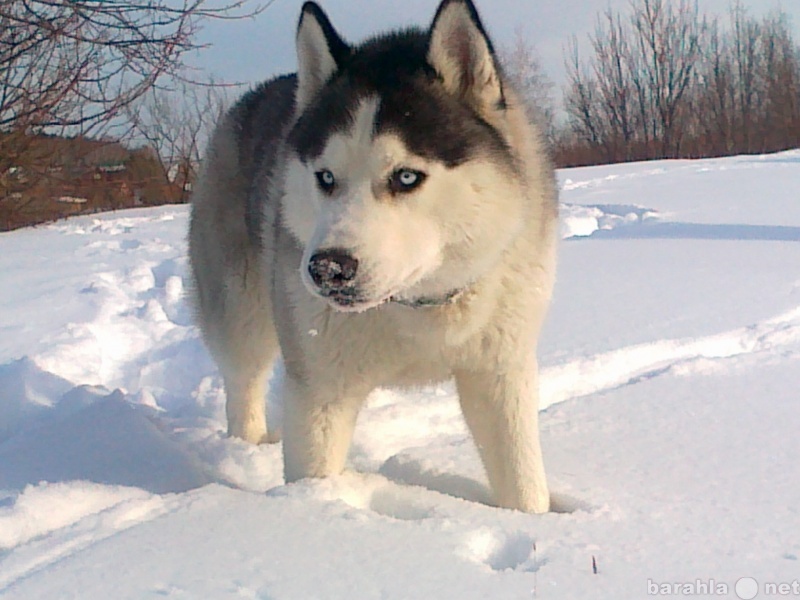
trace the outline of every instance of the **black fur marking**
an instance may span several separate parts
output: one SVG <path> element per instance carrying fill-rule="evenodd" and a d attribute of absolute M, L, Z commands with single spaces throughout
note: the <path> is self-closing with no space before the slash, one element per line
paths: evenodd
<path fill-rule="evenodd" d="M 291 120 L 294 110 L 294 99 L 297 83 L 295 75 L 284 75 L 261 84 L 247 93 L 235 104 L 230 113 L 238 136 L 238 165 L 244 180 L 254 182 L 258 171 L 264 177 L 272 177 L 277 158 L 276 153 L 267 149 L 280 143 Z M 267 199 L 252 193 L 248 195 L 245 217 L 248 233 L 253 243 L 260 248 L 262 232 L 262 208 Z"/>
<path fill-rule="evenodd" d="M 499 133 L 481 118 L 471 106 L 447 92 L 438 75 L 427 61 L 428 33 L 415 28 L 376 37 L 355 48 L 300 118 L 289 135 L 288 142 L 302 160 L 308 161 L 320 156 L 331 134 L 346 131 L 353 123 L 355 113 L 362 99 L 374 96 L 379 99 L 380 105 L 376 119 L 376 133 L 390 132 L 398 135 L 413 152 L 426 158 L 438 160 L 452 168 L 477 155 L 501 155 L 506 161 L 510 161 L 510 151 Z"/>

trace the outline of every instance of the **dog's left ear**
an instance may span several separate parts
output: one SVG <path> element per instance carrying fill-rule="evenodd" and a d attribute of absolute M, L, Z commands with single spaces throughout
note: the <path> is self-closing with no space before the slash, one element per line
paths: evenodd
<path fill-rule="evenodd" d="M 307 106 L 316 94 L 340 67 L 342 62 L 350 53 L 350 48 L 337 33 L 324 11 L 314 2 L 308 1 L 303 4 L 297 31 L 296 41 L 298 64 L 298 85 L 296 95 L 296 111 L 300 111 Z"/>
<path fill-rule="evenodd" d="M 476 9 L 471 0 L 443 0 L 438 9 L 430 29 L 427 61 L 442 78 L 448 91 L 465 99 L 482 109 L 504 105 L 503 92 L 499 72 L 492 45 L 483 27 Z"/>

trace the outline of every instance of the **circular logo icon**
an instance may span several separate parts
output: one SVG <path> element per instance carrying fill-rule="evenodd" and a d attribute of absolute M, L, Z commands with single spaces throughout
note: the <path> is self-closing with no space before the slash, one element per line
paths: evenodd
<path fill-rule="evenodd" d="M 758 582 L 754 579 L 750 577 L 744 577 L 739 579 L 738 579 L 735 585 L 735 592 L 738 598 L 742 600 L 753 600 L 758 594 L 758 588 L 759 590 Z"/>

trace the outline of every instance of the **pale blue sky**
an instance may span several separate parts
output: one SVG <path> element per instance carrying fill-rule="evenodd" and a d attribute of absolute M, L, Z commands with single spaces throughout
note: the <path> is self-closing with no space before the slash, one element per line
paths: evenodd
<path fill-rule="evenodd" d="M 295 70 L 294 35 L 302 0 L 277 0 L 256 19 L 240 21 L 219 21 L 206 24 L 199 41 L 213 45 L 203 51 L 192 62 L 227 81 L 255 83 L 275 75 Z M 563 81 L 563 48 L 573 34 L 582 39 L 593 29 L 597 13 L 608 6 L 618 9 L 627 7 L 630 0 L 475 0 L 484 22 L 497 45 L 511 42 L 515 28 L 521 27 L 539 52 L 548 75 L 558 83 Z M 349 41 L 358 41 L 374 32 L 394 27 L 413 24 L 427 26 L 438 4 L 438 0 L 318 0 L 342 35 Z M 800 0 L 743 0 L 743 4 L 755 15 L 761 15 L 780 6 L 789 14 L 800 42 Z M 699 0 L 700 11 L 726 15 L 731 0 Z"/>

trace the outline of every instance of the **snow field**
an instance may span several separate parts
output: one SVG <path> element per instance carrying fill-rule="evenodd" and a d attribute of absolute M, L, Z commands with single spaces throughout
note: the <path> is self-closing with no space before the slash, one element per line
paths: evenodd
<path fill-rule="evenodd" d="M 759 584 L 797 580 L 800 549 L 800 450 L 798 392 L 800 385 L 800 151 L 770 156 L 621 165 L 562 171 L 562 245 L 558 287 L 540 349 L 543 443 L 555 511 L 539 517 L 491 508 L 487 484 L 449 383 L 413 391 L 377 390 L 360 417 L 350 459 L 352 471 L 334 479 L 283 485 L 280 445 L 254 447 L 226 436 L 221 382 L 197 335 L 184 297 L 187 286 L 185 250 L 186 207 L 162 207 L 80 218 L 0 236 L 0 592 L 2 598 L 575 598 L 645 598 L 649 583 L 715 579 L 726 584 L 733 599 L 736 579 L 752 576 Z M 282 376 L 279 368 L 270 383 L 271 416 L 281 413 L 276 399 Z"/>

